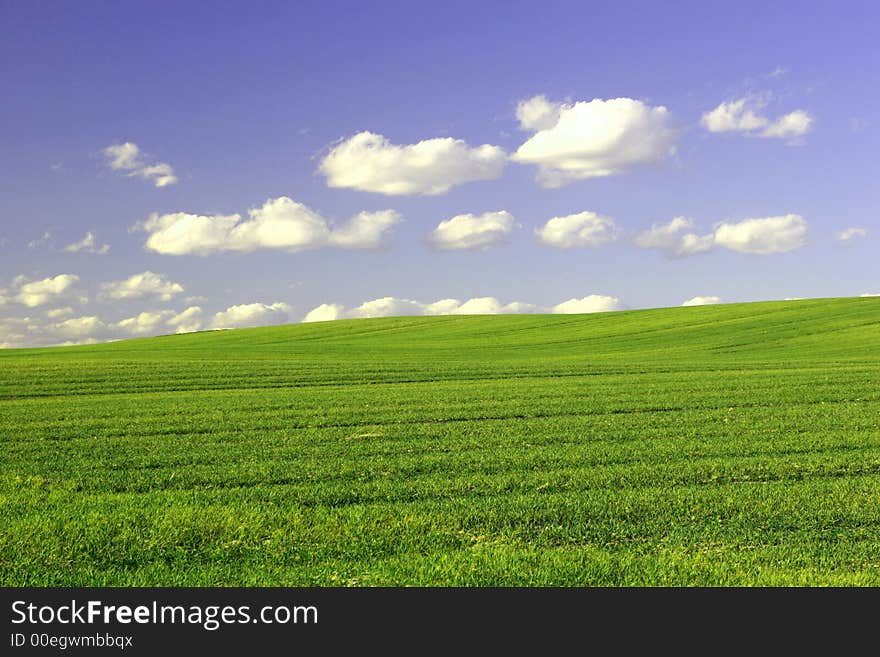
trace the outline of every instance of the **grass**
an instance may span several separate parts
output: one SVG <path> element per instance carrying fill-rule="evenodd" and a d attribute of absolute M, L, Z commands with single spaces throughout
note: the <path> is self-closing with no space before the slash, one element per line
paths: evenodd
<path fill-rule="evenodd" d="M 7 586 L 422 585 L 505 586 L 880 585 L 880 298 L 755 303 L 569 316 L 412 317 L 345 321 L 181 335 L 78 347 L 0 351 L 0 584 Z"/>

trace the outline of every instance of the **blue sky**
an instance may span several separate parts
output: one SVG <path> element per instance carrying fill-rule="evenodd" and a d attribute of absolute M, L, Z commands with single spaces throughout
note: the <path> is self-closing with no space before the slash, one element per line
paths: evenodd
<path fill-rule="evenodd" d="M 0 145 L 0 345 L 10 347 L 102 340 L 192 330 L 343 317 L 451 312 L 578 312 L 801 297 L 853 296 L 880 292 L 878 151 L 880 68 L 877 3 L 534 2 L 190 3 L 5 2 L 0 3 Z"/>

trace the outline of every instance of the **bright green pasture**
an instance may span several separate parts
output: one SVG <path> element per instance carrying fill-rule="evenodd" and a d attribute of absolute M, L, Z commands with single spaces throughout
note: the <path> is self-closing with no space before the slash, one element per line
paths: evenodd
<path fill-rule="evenodd" d="M 569 316 L 416 317 L 358 320 L 181 335 L 79 347 L 0 351 L 0 582 L 4 585 L 478 585 L 880 585 L 880 297 L 724 305 Z"/>

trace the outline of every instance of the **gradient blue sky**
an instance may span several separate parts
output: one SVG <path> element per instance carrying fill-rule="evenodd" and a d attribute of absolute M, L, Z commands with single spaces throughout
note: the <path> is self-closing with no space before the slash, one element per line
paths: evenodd
<path fill-rule="evenodd" d="M 348 313 L 364 301 L 388 297 L 428 303 L 447 298 L 495 297 L 503 304 L 520 300 L 547 309 L 567 300 L 603 294 L 630 308 L 675 306 L 697 295 L 735 301 L 880 294 L 878 149 L 880 145 L 880 5 L 874 2 L 454 2 L 432 3 L 394 2 L 42 2 L 0 1 L 0 345 L 19 346 L 127 337 L 124 319 L 166 311 L 161 320 L 145 318 L 140 335 L 174 332 L 165 321 L 190 306 L 201 308 L 201 327 L 221 326 L 215 314 L 236 305 L 275 304 L 277 312 L 254 306 L 228 325 L 300 320 L 320 303 L 339 303 Z M 379 133 L 398 146 L 444 136 L 499 147 L 510 155 L 531 136 L 517 124 L 517 103 L 542 94 L 553 103 L 628 98 L 667 109 L 676 152 L 618 173 L 546 189 L 536 182 L 534 165 L 509 162 L 498 179 L 469 181 L 439 195 L 391 195 L 329 185 L 317 169 L 332 148 L 361 131 Z M 396 210 L 402 218 L 376 249 L 326 248 L 172 255 L 145 250 L 148 233 L 130 229 L 153 214 L 239 215 L 284 195 L 338 224 L 360 211 Z M 691 218 L 697 234 L 711 233 L 716 223 L 798 215 L 808 226 L 806 244 L 765 256 L 721 247 L 677 259 L 635 244 L 637 234 L 678 217 Z M 519 224 L 504 243 L 484 249 L 436 250 L 426 241 L 439 222 L 460 214 L 507 210 Z M 795 139 L 763 138 L 745 131 L 711 132 L 700 118 L 722 103 L 745 99 L 770 121 L 797 110 L 810 115 L 810 129 Z M 589 211 L 614 219 L 618 239 L 593 247 L 558 248 L 539 243 L 533 232 L 551 218 Z M 140 147 L 142 162 L 170 164 L 179 181 L 165 187 L 111 168 L 103 149 L 127 141 Z M 112 300 L 101 285 L 150 271 L 185 290 Z M 77 277 L 76 283 L 28 305 L 21 287 L 65 274 Z M 89 233 L 111 249 L 105 254 L 63 251 Z M 838 234 L 850 228 L 862 229 L 843 242 Z"/>

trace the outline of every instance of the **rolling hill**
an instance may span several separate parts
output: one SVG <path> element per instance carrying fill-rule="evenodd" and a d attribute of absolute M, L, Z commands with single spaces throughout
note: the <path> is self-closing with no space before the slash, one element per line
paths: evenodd
<path fill-rule="evenodd" d="M 206 332 L 73 347 L 0 351 L 0 516 L 0 581 L 5 586 L 160 585 L 466 585 L 880 585 L 880 297 L 734 304 L 579 315 L 398 317 Z"/>

